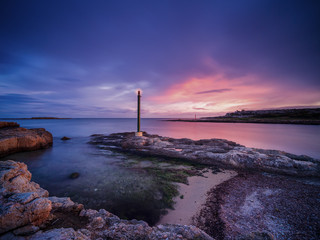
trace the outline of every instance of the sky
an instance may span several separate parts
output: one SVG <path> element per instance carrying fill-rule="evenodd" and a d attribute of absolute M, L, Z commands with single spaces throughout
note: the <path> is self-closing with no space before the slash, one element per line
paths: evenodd
<path fill-rule="evenodd" d="M 142 117 L 175 117 L 214 116 L 237 110 L 246 110 L 305 107 L 320 107 L 320 2 L 313 0 L 302 1 L 254 0 L 150 0 L 146 1 L 100 0 L 45 0 L 1 0 L 0 5 L 0 117 L 130 117 L 136 117 L 136 89 L 142 89 Z"/>

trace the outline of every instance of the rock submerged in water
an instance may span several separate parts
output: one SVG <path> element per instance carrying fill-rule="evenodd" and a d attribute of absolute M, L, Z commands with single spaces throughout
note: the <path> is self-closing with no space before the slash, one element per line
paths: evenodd
<path fill-rule="evenodd" d="M 53 138 L 51 133 L 47 131 L 43 128 L 29 129 L 21 128 L 17 123 L 9 122 L 0 122 L 0 157 L 3 157 L 13 153 L 24 151 L 29 151 L 36 150 L 44 148 L 51 146 L 53 142 Z"/>
<path fill-rule="evenodd" d="M 74 179 L 78 178 L 80 175 L 78 172 L 74 172 L 70 174 L 69 177 L 69 178 Z"/>
<path fill-rule="evenodd" d="M 178 225 L 159 225 L 155 227 L 150 227 L 145 221 L 131 220 L 123 220 L 102 208 L 98 211 L 84 208 L 82 204 L 74 203 L 70 198 L 48 197 L 48 192 L 40 187 L 37 183 L 31 182 L 31 173 L 27 170 L 27 166 L 23 163 L 8 160 L 6 161 L 0 161 L 0 182 L 1 186 L 0 193 L 0 239 L 67 239 L 136 239 L 166 239 L 170 240 L 181 239 L 196 239 L 211 240 L 211 237 L 201 230 L 194 226 Z"/>
<path fill-rule="evenodd" d="M 299 156 L 281 151 L 250 148 L 241 145 L 234 142 L 222 139 L 207 139 L 195 141 L 185 138 L 181 139 L 177 139 L 144 133 L 142 137 L 137 137 L 132 133 L 115 133 L 107 136 L 103 135 L 92 135 L 92 139 L 90 143 L 98 145 L 105 149 L 116 151 L 130 152 L 136 154 L 150 156 L 158 156 L 179 159 L 196 163 L 211 165 L 227 168 L 251 170 L 255 171 L 259 170 L 269 172 L 292 175 L 299 176 L 320 176 L 320 160 L 305 156 Z"/>
<path fill-rule="evenodd" d="M 71 138 L 65 136 L 61 138 L 61 140 L 66 141 L 66 140 L 70 140 Z"/>

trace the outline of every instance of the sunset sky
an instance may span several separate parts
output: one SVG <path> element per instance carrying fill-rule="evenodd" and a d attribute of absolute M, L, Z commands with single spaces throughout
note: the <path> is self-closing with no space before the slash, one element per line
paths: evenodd
<path fill-rule="evenodd" d="M 227 1 L 185 0 L 112 1 L 100 0 L 89 1 L 69 0 L 63 1 L 5 0 L 0 2 L 0 117 L 23 117 L 44 116 L 67 117 L 136 117 L 136 89 L 141 88 L 143 92 L 142 99 L 143 117 L 173 117 L 214 116 L 241 109 L 264 109 L 290 107 L 320 107 L 320 1 L 225 0 Z"/>

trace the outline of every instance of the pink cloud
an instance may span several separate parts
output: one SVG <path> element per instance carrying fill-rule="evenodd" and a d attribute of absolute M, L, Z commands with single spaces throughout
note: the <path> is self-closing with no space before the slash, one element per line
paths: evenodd
<path fill-rule="evenodd" d="M 170 86 L 163 92 L 155 96 L 149 97 L 146 100 L 161 114 L 169 113 L 169 115 L 186 113 L 188 115 L 195 112 L 205 116 L 213 114 L 217 112 L 228 112 L 243 109 L 255 109 L 278 108 L 285 106 L 301 106 L 305 105 L 312 106 L 320 106 L 320 90 L 307 88 L 299 89 L 281 84 L 275 84 L 273 80 L 271 85 L 267 79 L 252 75 L 249 75 L 237 78 L 229 79 L 220 74 L 214 76 L 199 78 L 190 78 L 180 83 L 174 84 Z M 153 111 L 154 115 L 157 112 Z"/>

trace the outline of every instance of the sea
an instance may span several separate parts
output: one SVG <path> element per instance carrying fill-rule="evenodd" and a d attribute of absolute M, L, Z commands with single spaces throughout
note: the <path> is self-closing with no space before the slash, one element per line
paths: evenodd
<path fill-rule="evenodd" d="M 11 120 L 19 123 L 22 128 L 44 128 L 53 134 L 53 147 L 36 151 L 13 154 L 0 159 L 5 160 L 10 159 L 26 163 L 32 175 L 32 179 L 50 192 L 50 196 L 69 197 L 73 200 L 82 203 L 88 208 L 104 208 L 124 218 L 133 218 L 147 220 L 150 224 L 155 223 L 159 216 L 159 212 L 153 213 L 154 207 L 149 199 L 145 197 L 145 192 L 151 192 L 154 188 L 152 176 L 119 166 L 119 161 L 129 161 L 132 156 L 103 150 L 89 143 L 91 134 L 108 134 L 120 132 L 131 132 L 136 131 L 136 119 L 130 118 L 78 118 L 73 119 L 25 119 Z M 141 130 L 153 134 L 176 138 L 189 138 L 194 140 L 215 138 L 231 140 L 247 147 L 279 150 L 299 155 L 306 155 L 320 160 L 320 125 L 270 124 L 234 123 L 186 122 L 180 122 L 164 121 L 168 119 L 144 118 L 141 121 Z M 70 180 L 70 174 L 79 172 L 79 178 Z M 66 141 L 60 139 L 65 136 L 72 139 Z M 139 195 L 143 191 L 144 196 Z"/>

